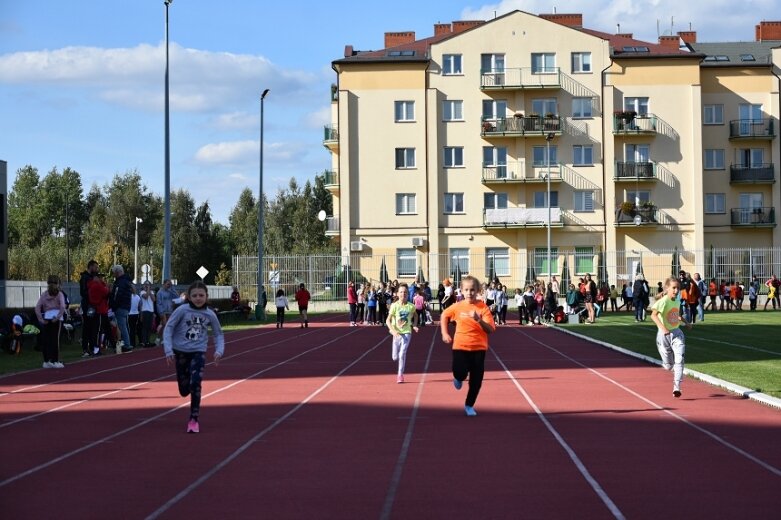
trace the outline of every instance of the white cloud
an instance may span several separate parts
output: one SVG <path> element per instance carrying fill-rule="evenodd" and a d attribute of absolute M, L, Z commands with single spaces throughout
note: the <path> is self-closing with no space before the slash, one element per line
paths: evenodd
<path fill-rule="evenodd" d="M 248 140 L 242 141 L 224 142 L 208 144 L 201 147 L 195 154 L 195 160 L 201 163 L 215 165 L 221 164 L 228 165 L 243 163 L 258 154 L 259 150 L 259 146 L 258 141 Z"/>
<path fill-rule="evenodd" d="M 313 129 L 319 129 L 327 125 L 332 123 L 331 116 L 331 106 L 326 106 L 318 110 L 302 116 L 300 123 L 303 127 Z"/>
<path fill-rule="evenodd" d="M 221 114 L 212 119 L 211 123 L 216 129 L 229 131 L 234 130 L 246 130 L 259 128 L 259 115 L 255 114 L 251 114 L 246 112 L 237 111 L 228 113 Z"/>

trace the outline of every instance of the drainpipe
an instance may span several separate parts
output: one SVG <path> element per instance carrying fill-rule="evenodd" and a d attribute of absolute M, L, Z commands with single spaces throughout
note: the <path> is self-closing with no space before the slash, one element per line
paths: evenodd
<path fill-rule="evenodd" d="M 615 64 L 611 56 L 610 62 L 601 72 L 601 84 L 602 104 L 603 122 L 601 132 L 602 130 L 602 161 L 603 165 L 602 174 L 603 198 L 603 227 L 604 231 L 603 236 L 603 261 L 607 264 L 606 252 L 607 254 L 607 217 L 606 217 L 608 209 L 606 200 L 604 200 L 604 195 L 607 181 L 605 159 L 604 153 L 606 140 L 606 133 L 604 121 L 605 117 L 604 95 L 606 84 L 606 71 Z"/>

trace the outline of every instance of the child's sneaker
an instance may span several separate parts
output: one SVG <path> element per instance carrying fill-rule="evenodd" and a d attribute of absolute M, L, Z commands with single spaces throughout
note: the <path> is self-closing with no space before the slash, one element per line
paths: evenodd
<path fill-rule="evenodd" d="M 477 415 L 477 413 L 474 408 L 474 407 L 467 405 L 464 407 L 466 415 L 471 417 Z"/>
<path fill-rule="evenodd" d="M 673 395 L 675 398 L 679 398 L 682 394 L 679 386 L 676 385 L 674 386 Z"/>
<path fill-rule="evenodd" d="M 460 390 L 462 387 L 462 381 L 457 380 L 459 379 L 454 378 L 453 380 L 453 384 L 456 390 Z"/>
<path fill-rule="evenodd" d="M 404 383 L 404 377 L 403 375 L 399 375 L 397 378 L 397 383 Z"/>
<path fill-rule="evenodd" d="M 54 368 L 53 364 L 50 362 L 46 361 L 42 363 L 42 368 L 48 369 L 49 368 Z"/>
<path fill-rule="evenodd" d="M 187 426 L 187 433 L 199 433 L 199 425 L 198 421 L 194 419 L 190 419 Z"/>
<path fill-rule="evenodd" d="M 57 368 L 59 369 L 64 368 L 64 364 L 62 362 L 56 361 L 57 362 L 52 362 L 51 365 L 52 368 Z"/>
<path fill-rule="evenodd" d="M 87 358 L 91 356 L 90 352 L 84 351 L 81 356 L 83 358 Z"/>
<path fill-rule="evenodd" d="M 672 370 L 673 366 L 672 364 L 667 363 L 663 363 L 662 366 L 663 369 L 667 371 L 668 371 Z"/>

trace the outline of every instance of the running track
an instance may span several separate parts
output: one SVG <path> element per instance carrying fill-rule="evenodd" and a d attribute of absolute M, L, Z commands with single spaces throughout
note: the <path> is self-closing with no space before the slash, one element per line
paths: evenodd
<path fill-rule="evenodd" d="M 39 370 L 0 378 L 0 517 L 9 519 L 176 518 L 362 519 L 549 518 L 776 518 L 781 508 L 781 413 L 690 379 L 685 380 L 681 400 L 672 398 L 670 373 L 548 328 L 501 327 L 491 338 L 484 385 L 476 406 L 480 416 L 469 419 L 462 413 L 466 387 L 458 393 L 451 384 L 449 349 L 430 326 L 414 336 L 408 359 L 406 384 L 396 385 L 388 335 L 379 327 L 349 327 L 326 315 L 307 329 L 266 327 L 227 335 L 226 356 L 218 367 L 208 366 L 204 384 L 200 435 L 184 434 L 190 400 L 178 397 L 173 376 L 156 349 L 74 363 L 61 370 Z"/>

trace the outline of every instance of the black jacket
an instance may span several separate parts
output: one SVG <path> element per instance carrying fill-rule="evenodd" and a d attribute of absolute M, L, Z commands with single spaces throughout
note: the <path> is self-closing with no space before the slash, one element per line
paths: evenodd
<path fill-rule="evenodd" d="M 85 271 L 81 273 L 79 284 L 81 300 L 81 307 L 85 312 L 89 305 L 88 287 L 87 286 L 89 281 L 93 279 L 94 275 L 88 271 Z"/>
<path fill-rule="evenodd" d="M 127 274 L 124 274 L 116 279 L 112 287 L 112 290 L 110 296 L 110 307 L 115 310 L 119 309 L 130 310 L 131 306 L 132 290 L 132 281 Z"/>

